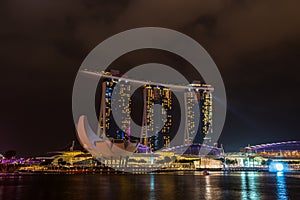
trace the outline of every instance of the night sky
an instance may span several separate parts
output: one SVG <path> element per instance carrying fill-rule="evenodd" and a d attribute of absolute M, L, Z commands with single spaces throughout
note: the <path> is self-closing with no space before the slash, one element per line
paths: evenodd
<path fill-rule="evenodd" d="M 0 111 L 0 153 L 13 148 L 20 155 L 43 155 L 47 152 L 66 149 L 76 137 L 72 114 L 72 87 L 78 69 L 86 55 L 97 45 L 108 37 L 125 30 L 139 27 L 150 26 L 170 28 L 184 33 L 198 41 L 208 52 L 214 60 L 222 75 L 226 88 L 228 103 L 228 112 L 225 126 L 219 141 L 227 151 L 233 151 L 249 144 L 294 140 L 300 140 L 299 129 L 300 97 L 299 93 L 300 23 L 299 10 L 300 4 L 299 0 L 188 0 L 153 0 L 149 1 L 125 0 L 112 1 L 108 0 L 1 0 L 0 5 L 1 74 L 0 83 L 1 98 Z"/>

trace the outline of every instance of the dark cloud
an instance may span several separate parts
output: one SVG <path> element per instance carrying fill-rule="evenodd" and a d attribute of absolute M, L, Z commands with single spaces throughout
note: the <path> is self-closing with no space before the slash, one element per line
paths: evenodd
<path fill-rule="evenodd" d="M 211 15 L 216 14 L 223 8 L 226 1 L 219 0 L 205 1 L 201 1 L 193 0 L 189 1 L 173 0 L 167 0 L 163 1 L 156 0 L 152 1 L 134 1 L 128 6 L 123 14 L 122 14 L 114 25 L 118 28 L 123 26 L 125 28 L 131 27 L 150 26 L 157 26 L 168 27 L 176 29 L 180 28 L 195 21 L 200 17 L 206 15 Z"/>
<path fill-rule="evenodd" d="M 220 34 L 220 39 L 215 40 L 215 45 L 218 46 L 222 45 L 225 49 L 222 51 L 227 58 L 235 59 L 237 55 L 250 53 L 259 51 L 264 48 L 273 47 L 284 42 L 299 41 L 300 29 L 300 19 L 298 16 L 298 8 L 300 5 L 299 1 L 292 0 L 282 1 L 278 0 L 272 1 L 268 0 L 266 1 L 246 1 L 242 4 L 230 4 L 233 6 L 222 13 L 218 18 L 218 24 L 216 27 L 215 31 Z"/>
<path fill-rule="evenodd" d="M 265 142 L 272 139 L 274 134 L 278 140 L 299 139 L 296 126 L 299 97 L 296 92 L 299 85 L 299 80 L 297 71 L 299 54 L 300 19 L 298 15 L 299 1 L 295 0 L 242 0 L 218 0 L 202 1 L 196 0 L 184 1 L 180 0 L 150 1 L 124 0 L 115 1 L 103 0 L 84 1 L 80 0 L 26 0 L 2 0 L 0 4 L 0 21 L 2 26 L 0 30 L 1 52 L 1 87 L 2 97 L 1 101 L 0 126 L 1 135 L 6 135 L 0 141 L 0 149 L 14 148 L 23 153 L 45 152 L 62 146 L 75 137 L 74 128 L 72 123 L 71 102 L 72 85 L 81 62 L 91 49 L 109 36 L 128 29 L 145 26 L 158 26 L 175 29 L 192 37 L 205 47 L 217 64 L 222 74 L 227 90 L 229 102 L 229 114 L 221 140 L 225 145 L 237 148 L 240 144 Z M 233 141 L 237 134 L 246 135 L 242 141 Z M 30 149 L 31 145 L 39 143 L 35 149 Z M 132 56 L 126 59 L 136 59 Z"/>

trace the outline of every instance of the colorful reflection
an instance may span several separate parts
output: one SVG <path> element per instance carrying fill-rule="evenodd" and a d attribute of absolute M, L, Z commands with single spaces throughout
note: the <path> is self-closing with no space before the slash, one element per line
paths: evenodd
<path fill-rule="evenodd" d="M 286 163 L 280 162 L 271 162 L 269 166 L 269 171 L 272 172 L 283 172 L 288 171 L 288 168 Z"/>
<path fill-rule="evenodd" d="M 210 176 L 205 176 L 205 199 L 209 200 L 213 199 L 212 194 L 211 187 L 212 187 L 210 183 Z"/>
<path fill-rule="evenodd" d="M 286 200 L 288 199 L 288 195 L 286 187 L 286 183 L 284 173 L 282 172 L 277 172 L 276 178 L 277 184 L 277 194 L 278 200 Z"/>
<path fill-rule="evenodd" d="M 155 176 L 156 175 L 152 174 L 150 176 L 150 200 L 155 200 L 156 199 L 155 196 Z"/>
<path fill-rule="evenodd" d="M 242 200 L 246 200 L 250 199 L 257 200 L 261 199 L 259 192 L 259 183 L 257 179 L 258 176 L 257 172 L 242 172 L 241 175 L 241 198 Z"/>
<path fill-rule="evenodd" d="M 242 172 L 224 173 L 212 172 L 207 176 L 203 176 L 203 173 L 198 172 L 192 173 L 180 173 L 174 173 L 149 174 L 131 175 L 118 175 L 112 174 L 108 175 L 98 174 L 78 176 L 61 175 L 41 176 L 34 176 L 4 175 L 0 176 L 0 199 L 6 200 L 11 199 L 32 199 L 32 197 L 45 200 L 60 199 L 113 199 L 128 200 L 126 199 L 137 200 L 145 199 L 154 200 L 171 200 L 180 199 L 184 200 L 195 199 L 217 199 L 237 199 L 246 200 L 250 199 L 261 200 L 267 199 L 274 200 L 299 199 L 300 194 L 299 175 L 288 174 L 284 173 Z"/>

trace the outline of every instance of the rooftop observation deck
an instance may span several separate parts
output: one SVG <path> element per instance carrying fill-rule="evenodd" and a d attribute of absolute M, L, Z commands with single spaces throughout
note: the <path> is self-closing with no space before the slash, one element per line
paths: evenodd
<path fill-rule="evenodd" d="M 79 72 L 81 73 L 96 76 L 100 78 L 108 78 L 120 81 L 130 82 L 131 83 L 141 85 L 147 85 L 160 86 L 174 90 L 179 91 L 191 91 L 193 90 L 200 91 L 198 90 L 207 91 L 213 92 L 215 90 L 214 89 L 211 85 L 199 83 L 192 83 L 188 85 L 180 85 L 165 83 L 154 82 L 145 80 L 138 80 L 134 79 L 121 75 L 115 75 L 108 72 L 100 72 L 87 70 L 83 70 Z"/>

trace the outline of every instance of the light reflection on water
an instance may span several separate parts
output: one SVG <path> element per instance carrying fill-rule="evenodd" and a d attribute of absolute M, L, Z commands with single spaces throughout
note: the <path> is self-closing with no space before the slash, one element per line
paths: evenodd
<path fill-rule="evenodd" d="M 288 198 L 288 196 L 286 188 L 285 176 L 284 176 L 283 172 L 277 172 L 276 181 L 277 179 L 277 195 L 278 199 L 283 200 L 287 200 Z"/>
<path fill-rule="evenodd" d="M 155 176 L 156 175 L 152 174 L 150 176 L 150 194 L 149 197 L 150 195 L 150 200 L 155 200 Z"/>
<path fill-rule="evenodd" d="M 257 176 L 259 176 L 260 175 L 255 172 L 242 172 L 241 175 L 241 189 L 242 193 L 241 198 L 242 200 L 253 199 L 257 200 L 261 199 L 259 192 L 259 184 L 260 184 L 257 180 Z"/>
<path fill-rule="evenodd" d="M 211 188 L 210 181 L 210 177 L 209 176 L 205 176 L 205 196 L 207 200 L 209 200 L 214 199 L 212 197 Z"/>
<path fill-rule="evenodd" d="M 264 199 L 280 200 L 291 199 L 299 199 L 300 195 L 299 175 L 283 174 L 275 174 L 251 172 L 232 173 L 214 172 L 207 176 L 203 176 L 201 172 L 181 172 L 179 173 L 149 174 L 150 175 L 43 175 L 0 177 L 0 199 L 6 200 L 15 199 L 41 199 L 45 200 L 50 199 L 117 199 L 125 200 L 130 199 L 135 200 L 148 199 L 152 200 L 195 199 L 205 199 L 209 200 L 226 199 L 242 199 L 240 200 L 253 199 L 257 200 Z"/>

